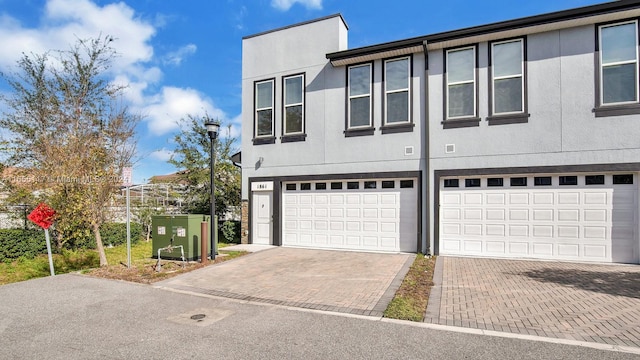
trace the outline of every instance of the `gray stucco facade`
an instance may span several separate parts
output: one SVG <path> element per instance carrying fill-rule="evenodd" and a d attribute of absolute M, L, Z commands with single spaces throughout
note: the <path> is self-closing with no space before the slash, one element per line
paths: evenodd
<path fill-rule="evenodd" d="M 298 180 L 416 178 L 418 190 L 411 196 L 416 196 L 417 251 L 434 254 L 440 253 L 441 221 L 441 199 L 444 179 L 477 179 L 485 195 L 494 191 L 486 178 L 499 176 L 505 183 L 507 197 L 517 189 L 506 184 L 512 176 L 529 177 L 528 189 L 532 200 L 539 188 L 533 188 L 534 178 L 555 176 L 552 185 L 557 197 L 568 192 L 558 182 L 558 176 L 574 176 L 582 187 L 575 192 L 588 197 L 589 190 L 584 175 L 607 176 L 607 186 L 615 174 L 632 176 L 634 186 L 622 189 L 634 197 L 632 218 L 628 243 L 617 250 L 615 241 L 604 261 L 616 261 L 616 252 L 632 251 L 631 262 L 638 262 L 639 255 L 637 194 L 640 165 L 640 114 L 638 96 L 637 20 L 640 16 L 640 4 L 633 1 L 621 1 L 581 8 L 355 49 L 347 48 L 347 27 L 342 17 L 338 15 L 243 38 L 243 138 L 242 198 L 251 202 L 252 182 L 275 180 L 273 201 L 276 222 L 281 221 L 282 184 Z M 636 28 L 635 101 L 608 106 L 601 101 L 601 61 L 598 42 L 601 25 L 631 23 Z M 524 94 L 522 110 L 503 115 L 493 113 L 492 45 L 514 39 L 523 44 L 521 81 Z M 474 51 L 474 115 L 455 120 L 447 117 L 448 89 L 447 51 L 468 48 Z M 410 64 L 409 106 L 410 123 L 391 131 L 385 128 L 385 60 L 408 57 Z M 372 69 L 371 110 L 373 131 L 351 137 L 348 130 L 348 68 L 369 63 Z M 283 140 L 282 79 L 291 74 L 304 74 L 306 89 L 304 103 L 304 133 L 291 142 Z M 256 143 L 255 83 L 272 78 L 275 86 L 273 139 Z M 556 236 L 571 226 L 550 223 Z M 282 224 L 274 223 L 273 237 L 282 236 Z M 590 248 L 588 239 L 575 245 L 576 251 Z M 563 209 L 555 209 L 555 221 L 561 220 Z M 612 224 L 606 230 L 615 237 L 617 225 Z M 533 221 L 537 210 L 531 207 L 529 220 Z M 529 223 L 532 235 L 539 224 Z M 485 220 L 482 237 L 489 226 Z M 616 207 L 607 213 L 616 215 Z M 568 248 L 575 244 L 567 240 Z"/>

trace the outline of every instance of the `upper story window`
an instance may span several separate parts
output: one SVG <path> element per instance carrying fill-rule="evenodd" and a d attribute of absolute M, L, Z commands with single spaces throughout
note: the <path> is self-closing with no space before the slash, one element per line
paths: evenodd
<path fill-rule="evenodd" d="M 259 138 L 274 137 L 274 79 L 269 80 L 261 81 L 255 83 L 255 111 L 254 115 L 255 119 L 255 127 L 254 132 L 255 138 Z"/>
<path fill-rule="evenodd" d="M 304 97 L 305 85 L 304 74 L 300 74 L 296 75 L 290 76 L 283 78 L 283 136 L 292 135 L 303 134 L 305 130 L 305 112 L 304 105 L 305 95 Z"/>
<path fill-rule="evenodd" d="M 599 103 L 596 107 L 596 116 L 621 115 L 640 113 L 640 109 L 624 107 L 626 105 L 638 103 L 638 22 L 633 21 L 598 26 L 599 67 L 598 71 Z M 618 110 L 606 107 L 622 105 Z"/>
<path fill-rule="evenodd" d="M 446 54 L 446 119 L 467 118 L 471 118 L 476 117 L 476 47 L 469 47 L 447 50 Z"/>
<path fill-rule="evenodd" d="M 601 71 L 601 100 L 603 105 L 634 102 L 638 102 L 637 79 L 638 74 L 637 47 L 637 24 L 634 20 L 633 22 L 603 26 L 600 27 L 600 49 Z"/>
<path fill-rule="evenodd" d="M 405 58 L 386 60 L 384 64 L 385 108 L 385 124 L 388 125 L 407 123 L 410 121 L 410 57 Z"/>
<path fill-rule="evenodd" d="M 372 80 L 372 64 L 365 64 L 348 67 L 348 120 L 347 129 L 369 128 L 373 126 L 371 110 L 372 104 L 371 98 Z"/>
<path fill-rule="evenodd" d="M 525 112 L 524 103 L 524 44 L 523 39 L 491 43 L 491 49 L 492 100 L 491 106 L 492 114 L 497 115 L 520 113 Z"/>

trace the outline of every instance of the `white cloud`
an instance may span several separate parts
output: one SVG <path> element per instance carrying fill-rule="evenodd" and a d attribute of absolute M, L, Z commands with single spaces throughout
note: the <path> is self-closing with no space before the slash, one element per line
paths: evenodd
<path fill-rule="evenodd" d="M 161 26 L 172 19 L 168 16 L 158 16 L 153 24 L 142 20 L 131 7 L 122 2 L 113 3 L 101 6 L 89 0 L 47 0 L 42 17 L 36 27 L 26 27 L 18 20 L 0 11 L 0 37 L 2 44 L 0 55 L 0 71 L 11 71 L 22 54 L 42 54 L 50 50 L 66 50 L 79 39 L 95 38 L 101 35 L 114 37 L 112 45 L 120 55 L 112 60 L 111 74 L 114 84 L 126 86 L 123 93 L 124 99 L 130 103 L 130 109 L 144 116 L 149 130 L 153 135 L 163 135 L 179 129 L 178 122 L 189 114 L 196 116 L 207 114 L 215 118 L 226 119 L 223 111 L 215 107 L 211 99 L 194 89 L 173 87 L 162 84 L 164 74 L 160 68 L 153 65 L 159 59 L 154 59 L 154 51 L 151 41 L 156 32 L 154 26 Z M 198 48 L 193 44 L 188 44 L 172 53 L 167 54 L 166 62 L 178 66 L 188 56 L 196 52 Z M 233 134 L 237 131 L 234 126 Z"/>
<path fill-rule="evenodd" d="M 165 148 L 162 148 L 162 149 L 154 151 L 149 154 L 149 157 L 152 159 L 161 161 L 166 162 L 170 159 L 174 152 Z"/>
<path fill-rule="evenodd" d="M 189 44 L 182 47 L 176 51 L 168 53 L 164 58 L 163 62 L 166 64 L 178 66 L 181 64 L 185 57 L 194 54 L 197 50 L 197 46 L 194 44 Z"/>
<path fill-rule="evenodd" d="M 226 117 L 223 111 L 213 106 L 212 101 L 199 92 L 193 89 L 186 89 L 166 86 L 168 87 L 163 87 L 162 92 L 150 98 L 146 101 L 147 105 L 141 111 L 148 121 L 148 128 L 151 133 L 155 135 L 162 135 L 179 129 L 181 125 L 179 121 L 188 115 L 199 116 L 206 114 L 214 118 L 224 119 Z"/>
<path fill-rule="evenodd" d="M 154 27 L 136 17 L 134 11 L 123 2 L 110 4 L 101 7 L 88 0 L 50 0 L 46 2 L 44 14 L 38 28 L 26 28 L 17 20 L 7 15 L 0 15 L 0 36 L 3 46 L 3 50 L 0 54 L 0 69 L 5 69 L 15 64 L 23 52 L 27 54 L 32 53 L 41 54 L 51 49 L 62 50 L 67 49 L 79 39 L 94 38 L 108 35 L 116 39 L 113 44 L 119 55 L 114 61 L 114 73 L 128 72 L 136 63 L 150 61 L 153 55 L 153 48 L 147 43 L 155 33 Z"/>
<path fill-rule="evenodd" d="M 282 11 L 286 11 L 290 9 L 295 3 L 299 3 L 308 9 L 322 9 L 322 0 L 271 0 L 271 6 L 277 9 Z"/>

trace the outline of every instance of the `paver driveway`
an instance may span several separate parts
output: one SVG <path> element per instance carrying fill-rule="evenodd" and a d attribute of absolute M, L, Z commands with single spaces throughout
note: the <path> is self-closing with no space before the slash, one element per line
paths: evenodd
<path fill-rule="evenodd" d="M 161 287 L 230 298 L 307 308 L 374 316 L 381 316 L 401 283 L 415 256 L 411 254 L 389 254 L 318 250 L 276 247 L 272 249 L 255 253 L 213 266 L 204 268 L 157 283 L 156 287 Z"/>
<path fill-rule="evenodd" d="M 506 260 L 474 258 L 438 257 L 434 280 L 436 284 L 430 298 L 425 321 L 440 324 L 483 329 L 634 347 L 640 347 L 640 265 L 584 264 L 561 262 Z"/>

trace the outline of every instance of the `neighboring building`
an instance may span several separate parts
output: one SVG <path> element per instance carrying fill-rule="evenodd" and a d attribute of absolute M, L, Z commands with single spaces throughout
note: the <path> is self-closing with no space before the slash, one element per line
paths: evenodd
<path fill-rule="evenodd" d="M 640 163 L 640 119 L 638 37 L 640 2 L 619 1 L 347 50 L 347 28 L 340 14 L 243 38 L 243 199 L 247 202 L 248 242 L 336 249 L 421 252 L 436 254 L 633 263 L 640 262 L 638 194 Z"/>

